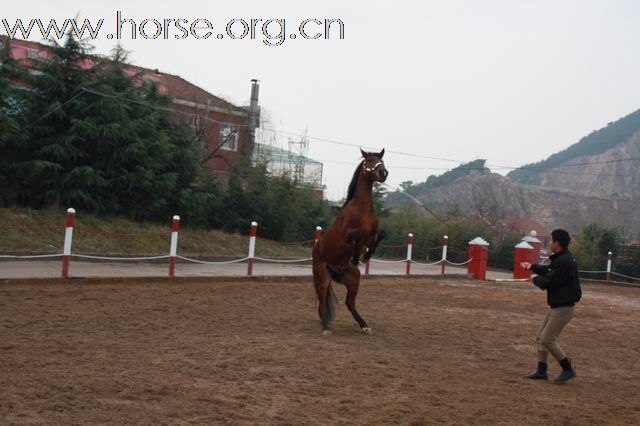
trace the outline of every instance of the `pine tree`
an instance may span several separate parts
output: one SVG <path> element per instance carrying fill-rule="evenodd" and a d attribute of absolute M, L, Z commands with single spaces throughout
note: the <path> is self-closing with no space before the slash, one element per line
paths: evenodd
<path fill-rule="evenodd" d="M 29 155 L 14 164 L 14 168 L 21 177 L 26 198 L 21 201 L 35 207 L 67 205 L 97 211 L 106 206 L 101 204 L 97 189 L 108 188 L 109 184 L 100 173 L 90 167 L 91 158 L 87 149 L 87 140 L 75 129 L 89 114 L 88 108 L 94 100 L 85 90 L 95 84 L 96 69 L 89 67 L 82 67 L 78 65 L 89 63 L 88 48 L 69 34 L 62 45 L 52 42 L 50 48 L 51 57 L 46 60 L 34 60 L 32 65 L 37 71 L 26 76 L 26 83 L 32 88 L 31 95 L 27 97 L 28 103 L 26 114 L 28 123 L 27 129 L 32 138 L 22 147 Z"/>
<path fill-rule="evenodd" d="M 195 132 L 185 123 L 174 123 L 169 120 L 167 111 L 169 98 L 160 94 L 155 84 L 145 83 L 142 74 L 130 77 L 125 73 L 127 54 L 118 46 L 112 54 L 111 62 L 105 64 L 104 74 L 97 92 L 102 99 L 95 106 L 98 119 L 95 126 L 88 126 L 89 137 L 97 142 L 96 146 L 105 149 L 97 156 L 102 159 L 97 165 L 111 183 L 115 199 L 116 211 L 126 213 L 137 219 L 161 216 L 163 212 L 176 208 L 180 191 L 190 187 L 198 167 Z"/>
<path fill-rule="evenodd" d="M 23 130 L 22 114 L 25 107 L 25 91 L 19 88 L 16 83 L 24 77 L 23 73 L 17 63 L 10 58 L 10 42 L 7 38 L 5 41 L 0 40 L 0 189 L 0 205 L 7 206 L 11 204 L 18 198 L 20 191 L 19 181 L 13 168 L 15 162 L 26 156 L 22 147 L 28 137 Z"/>
<path fill-rule="evenodd" d="M 72 206 L 93 212 L 125 214 L 137 219 L 165 217 L 178 202 L 181 190 L 189 187 L 198 168 L 194 132 L 187 126 L 170 122 L 167 109 L 169 98 L 159 93 L 156 85 L 145 82 L 144 75 L 127 75 L 127 53 L 119 46 L 113 51 L 110 60 L 89 56 L 90 48 L 77 40 L 70 33 L 62 46 L 55 44 L 51 46 L 51 57 L 36 64 L 38 71 L 27 80 L 34 89 L 29 101 L 28 112 L 32 137 L 27 147 L 30 156 L 14 166 L 19 170 L 29 195 L 27 203 L 35 207 L 50 206 Z"/>

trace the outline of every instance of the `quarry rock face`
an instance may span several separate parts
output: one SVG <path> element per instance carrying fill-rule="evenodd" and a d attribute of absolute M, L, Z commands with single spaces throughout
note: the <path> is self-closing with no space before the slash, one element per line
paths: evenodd
<path fill-rule="evenodd" d="M 490 223 L 509 217 L 525 217 L 534 218 L 549 228 L 562 227 L 574 232 L 589 224 L 594 223 L 640 230 L 640 199 L 613 199 L 583 194 L 573 190 L 567 189 L 515 184 L 505 177 L 498 174 L 485 174 L 460 178 L 449 184 L 437 187 L 414 196 L 431 209 L 442 212 L 455 211 L 467 215 L 478 215 L 484 218 Z M 407 199 L 403 204 L 412 202 Z"/>
<path fill-rule="evenodd" d="M 541 186 L 549 188 L 566 189 L 586 195 L 615 199 L 640 200 L 640 160 L 622 161 L 617 161 L 623 159 L 640 158 L 640 130 L 625 142 L 598 155 L 577 157 L 563 164 L 563 167 L 554 169 L 540 173 L 542 181 Z"/>
<path fill-rule="evenodd" d="M 519 217 L 536 219 L 548 228 L 562 227 L 574 232 L 592 223 L 615 227 L 624 232 L 640 235 L 640 109 L 584 137 L 578 142 L 540 162 L 524 166 L 509 173 L 506 177 L 492 172 L 484 167 L 485 159 L 460 166 L 438 177 L 430 177 L 424 182 L 407 189 L 415 200 L 392 193 L 388 198 L 390 206 L 420 201 L 428 210 L 480 217 L 486 224 L 492 224 L 508 217 Z"/>

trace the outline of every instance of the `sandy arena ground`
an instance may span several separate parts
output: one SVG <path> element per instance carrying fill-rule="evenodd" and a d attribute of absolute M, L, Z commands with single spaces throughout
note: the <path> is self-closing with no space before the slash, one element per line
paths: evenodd
<path fill-rule="evenodd" d="M 332 337 L 321 336 L 310 279 L 273 282 L 204 278 L 174 283 L 156 280 L 145 282 L 124 279 L 101 283 L 0 282 L 0 424 L 244 424 L 249 423 L 270 424 L 428 424 L 432 423 L 533 424 L 640 424 L 640 289 L 585 285 L 583 303 L 560 341 L 573 359 L 579 377 L 564 386 L 526 380 L 521 377 L 535 366 L 534 334 L 545 312 L 544 293 L 523 284 L 490 284 L 464 280 L 412 279 L 394 277 L 363 280 L 358 308 L 373 328 L 373 336 L 362 335 L 343 304 L 338 310 Z M 335 291 L 342 300 L 346 291 L 339 285 Z M 554 376 L 560 368 L 553 362 L 551 372 Z"/>

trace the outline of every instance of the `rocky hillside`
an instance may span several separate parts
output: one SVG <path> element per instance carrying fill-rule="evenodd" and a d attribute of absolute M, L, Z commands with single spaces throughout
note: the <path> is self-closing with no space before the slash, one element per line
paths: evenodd
<path fill-rule="evenodd" d="M 583 138 L 579 142 L 539 163 L 531 164 L 512 172 L 508 176 L 515 183 L 536 185 L 547 188 L 568 189 L 581 194 L 619 200 L 623 199 L 640 200 L 640 110 L 631 114 L 598 130 Z"/>
<path fill-rule="evenodd" d="M 593 222 L 614 226 L 623 227 L 629 230 L 640 230 L 640 200 L 615 200 L 592 196 L 585 196 L 574 191 L 528 185 L 515 184 L 508 178 L 494 173 L 482 173 L 462 177 L 450 183 L 406 196 L 398 192 L 390 194 L 388 201 L 391 205 L 421 204 L 427 209 L 445 217 L 449 214 L 464 215 L 478 215 L 491 225 L 507 217 L 522 217 L 535 218 L 549 228 L 562 227 L 574 232 Z"/>
<path fill-rule="evenodd" d="M 640 235 L 640 131 L 640 110 L 631 114 L 583 138 L 579 142 L 539 163 L 531 164 L 512 172 L 506 177 L 493 173 L 485 167 L 484 159 L 463 165 L 440 176 L 431 176 L 423 182 L 414 185 L 404 184 L 401 190 L 387 196 L 387 203 L 391 206 L 414 203 L 438 214 L 473 215 L 479 216 L 489 223 L 496 223 L 507 217 L 526 217 L 536 219 L 550 228 L 562 227 L 575 231 L 588 224 L 595 223 L 619 227 Z"/>

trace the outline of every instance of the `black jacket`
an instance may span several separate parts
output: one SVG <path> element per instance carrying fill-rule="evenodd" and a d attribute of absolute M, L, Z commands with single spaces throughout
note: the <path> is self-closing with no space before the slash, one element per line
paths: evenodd
<path fill-rule="evenodd" d="M 542 289 L 547 291 L 547 303 L 552 308 L 568 306 L 573 306 L 580 300 L 582 295 L 579 278 L 578 267 L 575 258 L 571 252 L 565 250 L 550 256 L 551 264 L 548 266 L 532 265 L 531 271 L 538 275 L 533 281 L 535 285 Z"/>

